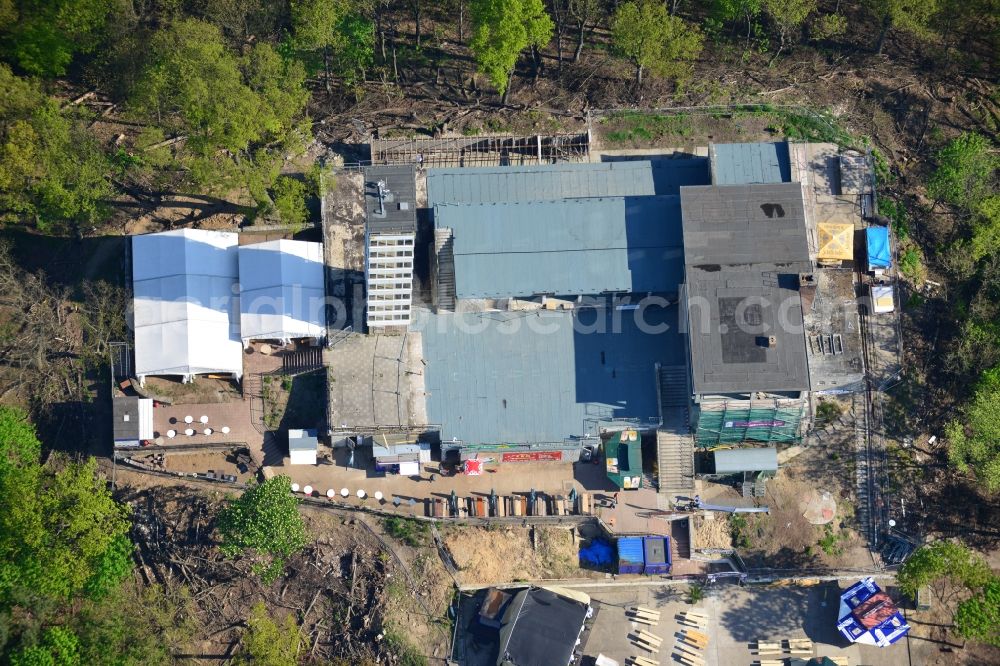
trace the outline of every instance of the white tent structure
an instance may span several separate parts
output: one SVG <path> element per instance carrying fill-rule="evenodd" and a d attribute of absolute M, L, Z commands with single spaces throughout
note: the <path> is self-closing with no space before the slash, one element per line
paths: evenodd
<path fill-rule="evenodd" d="M 245 346 L 252 340 L 276 340 L 286 343 L 292 339 L 304 338 L 321 339 L 326 335 L 323 244 L 283 239 L 239 247 L 241 336 Z"/>
<path fill-rule="evenodd" d="M 230 374 L 239 379 L 242 374 L 242 349 L 239 328 L 238 257 L 238 236 L 234 233 L 189 229 L 136 236 L 132 240 L 135 348 L 135 371 L 141 384 L 147 376 L 180 376 L 190 382 L 196 374 Z"/>

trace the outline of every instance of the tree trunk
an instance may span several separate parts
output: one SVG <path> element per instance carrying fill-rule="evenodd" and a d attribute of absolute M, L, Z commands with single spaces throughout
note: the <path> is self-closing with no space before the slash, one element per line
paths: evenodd
<path fill-rule="evenodd" d="M 416 47 L 419 51 L 421 47 L 421 0 L 412 0 L 412 6 L 415 23 L 415 37 Z"/>
<path fill-rule="evenodd" d="M 393 42 L 391 49 L 392 59 L 393 75 L 394 81 L 399 81 L 398 69 L 397 64 L 397 56 L 395 42 Z"/>
<path fill-rule="evenodd" d="M 892 25 L 892 21 L 890 15 L 887 14 L 884 18 L 877 42 L 876 47 L 876 52 L 879 56 L 882 54 L 887 36 Z"/>
<path fill-rule="evenodd" d="M 501 97 L 501 105 L 506 107 L 512 85 L 514 73 L 514 68 L 508 74 L 507 84 Z"/>
<path fill-rule="evenodd" d="M 325 89 L 328 94 L 332 92 L 331 83 L 330 52 L 329 45 L 324 45 L 324 58 L 325 80 Z"/>
<path fill-rule="evenodd" d="M 670 15 L 672 16 L 676 15 L 676 13 L 679 7 L 680 3 L 681 0 L 672 0 L 670 11 Z"/>
<path fill-rule="evenodd" d="M 585 42 L 586 28 L 586 21 L 582 19 L 578 21 L 578 34 L 577 42 L 573 58 L 573 63 L 579 62 Z"/>
<path fill-rule="evenodd" d="M 565 28 L 565 20 L 562 11 L 553 11 L 553 16 L 555 24 L 556 49 L 557 53 L 557 68 L 561 73 L 563 61 L 563 40 Z M 553 9 L 557 5 L 553 2 Z"/>
<path fill-rule="evenodd" d="M 458 38 L 460 43 L 464 43 L 464 18 L 465 2 L 464 0 L 460 0 L 459 5 L 459 31 Z"/>
<path fill-rule="evenodd" d="M 543 66 L 540 50 L 536 45 L 532 45 L 530 48 L 533 66 L 533 84 L 537 82 L 542 72 Z"/>
<path fill-rule="evenodd" d="M 643 65 L 637 63 L 636 68 L 636 85 L 637 93 L 641 89 L 642 85 L 643 75 Z"/>

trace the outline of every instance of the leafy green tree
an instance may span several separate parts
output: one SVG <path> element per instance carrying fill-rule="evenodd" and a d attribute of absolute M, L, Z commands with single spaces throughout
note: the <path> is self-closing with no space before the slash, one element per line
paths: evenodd
<path fill-rule="evenodd" d="M 647 69 L 658 75 L 681 81 L 690 76 L 692 63 L 702 51 L 703 38 L 699 30 L 678 17 L 669 15 L 664 5 L 654 0 L 641 0 L 637 2 L 627 2 L 619 7 L 612 19 L 612 42 L 616 50 L 631 61 L 635 69 L 636 89 L 641 88 L 644 73 Z"/>
<path fill-rule="evenodd" d="M 887 37 L 891 30 L 896 29 L 918 37 L 927 38 L 931 32 L 931 23 L 938 11 L 938 0 L 864 0 L 868 7 L 882 23 L 876 45 L 876 52 L 881 54 Z"/>
<path fill-rule="evenodd" d="M 0 27 L 0 34 L 7 56 L 25 72 L 46 77 L 62 76 L 76 53 L 89 53 L 98 45 L 101 31 L 116 3 L 106 0 L 15 0 L 0 7 Z"/>
<path fill-rule="evenodd" d="M 253 560 L 253 570 L 266 583 L 272 582 L 282 574 L 287 558 L 301 550 L 308 543 L 304 523 L 297 509 L 298 501 L 291 492 L 290 479 L 284 476 L 277 476 L 249 488 L 238 498 L 231 501 L 219 514 L 218 527 L 221 538 L 221 551 L 228 557 L 247 556 Z"/>
<path fill-rule="evenodd" d="M 540 64 L 538 50 L 551 40 L 554 28 L 552 20 L 546 12 L 542 0 L 472 0 L 470 7 L 473 28 L 470 43 L 479 71 L 484 72 L 501 95 L 501 101 L 505 104 L 508 96 L 517 59 L 526 48 L 531 48 L 534 58 L 536 75 Z"/>
<path fill-rule="evenodd" d="M 295 666 L 298 662 L 298 653 L 302 639 L 300 631 L 293 616 L 288 613 L 280 623 L 272 619 L 263 603 L 259 603 L 254 606 L 241 642 L 241 651 L 234 661 L 237 666 Z"/>
<path fill-rule="evenodd" d="M 58 626 L 53 626 L 45 630 L 41 644 L 24 648 L 11 654 L 11 666 L 81 666 L 79 640 L 76 634 L 69 628 Z"/>
<path fill-rule="evenodd" d="M 95 224 L 109 213 L 105 201 L 114 192 L 110 180 L 111 163 L 80 120 L 71 115 L 72 111 L 63 112 L 56 101 L 45 96 L 35 82 L 15 76 L 6 65 L 0 64 L 0 222 L 30 224 L 42 231 L 53 232 L 65 231 L 67 227 Z"/>
<path fill-rule="evenodd" d="M 1000 490 L 1000 367 L 995 367 L 984 372 L 977 385 L 971 401 L 962 408 L 960 418 L 949 422 L 945 428 L 945 433 L 949 446 L 949 459 L 956 468 L 963 472 L 971 471 L 990 493 Z"/>
<path fill-rule="evenodd" d="M 817 0 L 763 0 L 762 7 L 764 12 L 777 29 L 779 36 L 779 46 L 773 58 L 776 59 L 783 49 L 789 34 L 800 29 L 809 15 L 817 10 Z"/>
<path fill-rule="evenodd" d="M 291 20 L 296 48 L 305 51 L 322 51 L 324 60 L 325 84 L 327 92 L 331 92 L 331 49 L 337 42 L 336 30 L 343 17 L 345 7 L 341 3 L 328 0 L 290 0 Z"/>
<path fill-rule="evenodd" d="M 985 585 L 981 591 L 976 593 L 973 597 L 960 603 L 955 613 L 954 620 L 958 633 L 966 638 L 980 641 L 995 646 L 1000 646 L 1000 577 L 993 576 Z"/>
<path fill-rule="evenodd" d="M 901 590 L 911 598 L 915 598 L 919 588 L 942 579 L 948 578 L 970 589 L 982 587 L 992 576 L 989 565 L 980 557 L 964 545 L 952 541 L 940 540 L 918 548 L 902 566 L 897 576 L 897 582 Z"/>
<path fill-rule="evenodd" d="M 937 200 L 944 201 L 968 211 L 973 211 L 990 196 L 997 193 L 997 178 L 1000 167 L 1000 157 L 993 151 L 993 147 L 988 139 L 976 133 L 965 133 L 949 142 L 936 156 L 938 165 L 928 183 L 928 193 Z"/>
<path fill-rule="evenodd" d="M 126 507 L 115 502 L 97 470 L 95 459 L 77 463 L 54 458 L 56 469 L 39 465 L 40 446 L 32 428 L 20 411 L 0 406 L 0 508 L 0 608 L 33 603 L 39 600 L 67 601 L 88 591 L 98 597 L 131 570 L 130 565 L 123 565 L 123 544 L 128 528 Z"/>
<path fill-rule="evenodd" d="M 739 22 L 745 22 L 747 27 L 746 38 L 746 45 L 749 49 L 751 36 L 756 19 L 760 15 L 763 8 L 763 0 L 711 0 L 710 13 L 713 19 L 721 23 L 732 23 L 734 27 L 734 33 Z"/>
<path fill-rule="evenodd" d="M 273 190 L 273 197 L 275 208 L 279 218 L 283 223 L 296 228 L 301 227 L 306 221 L 308 214 L 305 201 L 306 191 L 306 184 L 292 177 L 282 176 L 276 180 Z"/>
<path fill-rule="evenodd" d="M 218 28 L 198 20 L 184 19 L 155 34 L 150 43 L 148 60 L 129 102 L 136 113 L 187 137 L 184 160 L 194 186 L 223 190 L 238 184 L 245 186 L 257 204 L 265 208 L 274 207 L 268 193 L 285 154 L 297 151 L 308 131 L 298 122 L 308 98 L 303 67 L 299 62 L 282 58 L 269 44 L 257 43 L 243 56 L 238 56 L 227 47 Z"/>

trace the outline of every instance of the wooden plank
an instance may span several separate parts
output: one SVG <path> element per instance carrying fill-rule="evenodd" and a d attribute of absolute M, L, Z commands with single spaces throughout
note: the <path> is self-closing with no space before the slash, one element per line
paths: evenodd
<path fill-rule="evenodd" d="M 758 641 L 756 647 L 757 650 L 775 650 L 779 651 L 782 649 L 779 643 L 766 642 Z"/>
<path fill-rule="evenodd" d="M 675 648 L 684 652 L 698 656 L 702 654 L 700 650 L 694 646 L 689 645 L 681 641 L 677 641 L 674 646 Z"/>
<path fill-rule="evenodd" d="M 675 653 L 673 656 L 677 658 L 679 661 L 687 666 L 705 666 L 705 662 L 704 659 L 684 654 L 679 654 Z"/>
<path fill-rule="evenodd" d="M 641 612 L 657 616 L 658 617 L 660 616 L 660 612 L 655 610 L 639 606 L 633 607 L 637 612 Z"/>
<path fill-rule="evenodd" d="M 630 658 L 635 666 L 659 666 L 659 662 L 640 656 L 632 656 Z"/>
<path fill-rule="evenodd" d="M 627 616 L 627 620 L 628 619 L 632 621 L 650 626 L 657 626 L 658 623 L 654 621 L 638 616 Z"/>
<path fill-rule="evenodd" d="M 708 645 L 707 641 L 700 641 L 696 639 L 686 636 L 684 636 L 681 640 L 687 641 L 691 645 L 699 649 L 703 650 L 707 649 Z"/>
<path fill-rule="evenodd" d="M 653 644 L 658 645 L 662 644 L 663 639 L 640 628 L 637 632 L 638 635 L 649 642 Z"/>
<path fill-rule="evenodd" d="M 659 646 L 655 646 L 641 639 L 642 638 L 634 637 L 633 640 L 634 644 L 641 648 L 645 649 L 654 653 L 659 653 Z"/>
<path fill-rule="evenodd" d="M 698 618 L 706 620 L 708 619 L 708 615 L 700 610 L 693 609 L 691 610 L 682 611 L 681 614 L 690 617 Z"/>
<path fill-rule="evenodd" d="M 701 622 L 694 619 L 688 618 L 681 618 L 677 621 L 683 625 L 700 629 L 705 629 L 707 626 L 707 622 Z"/>
<path fill-rule="evenodd" d="M 688 635 L 698 640 L 703 642 L 708 643 L 709 637 L 705 634 L 699 631 L 691 629 L 684 629 L 683 632 Z"/>

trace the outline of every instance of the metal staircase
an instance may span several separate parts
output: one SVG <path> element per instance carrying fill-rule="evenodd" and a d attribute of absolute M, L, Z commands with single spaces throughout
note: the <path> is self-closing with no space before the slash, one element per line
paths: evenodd
<path fill-rule="evenodd" d="M 443 228 L 434 230 L 434 276 L 433 299 L 434 304 L 439 311 L 444 310 L 453 311 L 455 307 L 456 293 L 453 248 L 454 237 L 451 229 Z"/>

